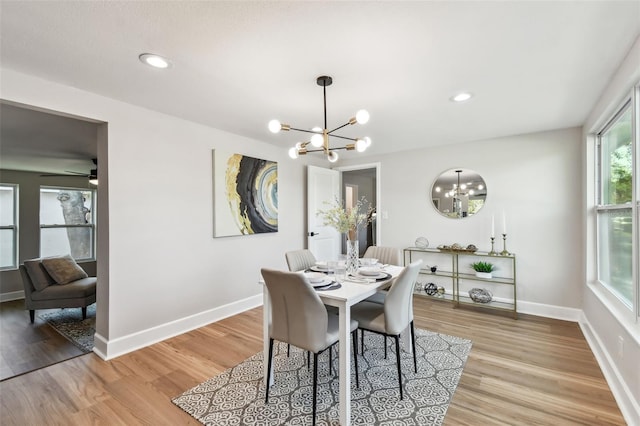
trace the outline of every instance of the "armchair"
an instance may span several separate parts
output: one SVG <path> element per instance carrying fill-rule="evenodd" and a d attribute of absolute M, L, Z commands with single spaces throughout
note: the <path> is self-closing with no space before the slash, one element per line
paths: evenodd
<path fill-rule="evenodd" d="M 19 267 L 21 273 L 25 295 L 25 309 L 29 310 L 31 323 L 34 323 L 36 309 L 69 308 L 80 307 L 84 318 L 86 319 L 87 306 L 95 303 L 97 278 L 88 276 L 75 262 L 70 256 L 54 256 L 56 257 L 40 258 L 26 260 Z"/>

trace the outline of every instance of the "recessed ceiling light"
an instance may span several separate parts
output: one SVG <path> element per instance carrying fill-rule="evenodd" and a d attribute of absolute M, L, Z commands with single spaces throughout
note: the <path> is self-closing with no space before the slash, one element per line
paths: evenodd
<path fill-rule="evenodd" d="M 168 68 L 171 64 L 168 59 L 165 58 L 158 55 L 148 53 L 144 53 L 139 56 L 140 61 L 150 66 L 157 68 L 162 68 L 160 69 Z"/>
<path fill-rule="evenodd" d="M 461 92 L 450 98 L 451 101 L 456 102 L 463 102 L 468 100 L 472 98 L 473 96 L 471 93 L 467 92 Z"/>

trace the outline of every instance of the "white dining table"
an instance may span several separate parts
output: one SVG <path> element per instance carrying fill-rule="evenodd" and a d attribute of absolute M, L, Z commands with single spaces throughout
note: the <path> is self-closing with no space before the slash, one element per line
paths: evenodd
<path fill-rule="evenodd" d="M 317 292 L 324 304 L 337 307 L 339 311 L 339 409 L 340 425 L 345 426 L 350 425 L 351 367 L 350 343 L 351 335 L 350 328 L 351 306 L 365 299 L 389 285 L 389 281 L 399 275 L 404 267 L 391 265 L 385 267 L 384 271 L 390 274 L 391 278 L 382 281 L 368 282 L 344 280 L 338 289 Z M 269 325 L 271 321 L 271 305 L 268 290 L 261 277 L 260 282 L 263 288 L 263 348 L 264 354 L 263 358 L 264 378 L 265 386 L 272 386 L 273 374 L 271 374 L 271 383 L 266 383 L 268 368 L 267 360 L 269 355 Z M 404 347 L 410 348 L 412 346 L 408 345 Z"/>

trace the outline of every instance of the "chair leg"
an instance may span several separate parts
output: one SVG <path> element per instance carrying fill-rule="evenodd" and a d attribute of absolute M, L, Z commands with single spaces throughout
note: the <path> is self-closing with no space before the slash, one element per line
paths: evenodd
<path fill-rule="evenodd" d="M 416 349 L 415 338 L 414 323 L 412 320 L 410 324 L 411 326 L 411 336 L 413 355 L 414 361 L 414 365 L 415 373 L 417 373 L 417 358 Z"/>
<path fill-rule="evenodd" d="M 83 320 L 87 318 L 87 307 L 83 307 L 81 308 L 82 310 L 82 314 Z"/>
<path fill-rule="evenodd" d="M 33 324 L 35 319 L 35 310 L 31 310 L 29 311 L 30 319 L 31 324 Z"/>
<path fill-rule="evenodd" d="M 383 335 L 383 339 L 384 345 L 385 354 L 384 358 L 387 359 L 387 347 L 386 336 Z"/>
<path fill-rule="evenodd" d="M 364 330 L 361 330 L 361 352 L 364 356 L 364 336 L 365 334 Z"/>
<path fill-rule="evenodd" d="M 287 357 L 290 357 L 290 344 L 287 344 Z"/>
<path fill-rule="evenodd" d="M 273 344 L 274 340 L 270 338 L 269 344 L 269 348 L 267 378 L 265 388 L 265 403 L 268 403 L 268 399 L 270 384 L 272 361 L 273 348 Z"/>
<path fill-rule="evenodd" d="M 353 343 L 354 359 L 355 369 L 356 383 L 356 387 L 359 388 L 359 373 L 358 366 L 357 345 L 357 329 L 353 331 L 352 338 Z"/>
<path fill-rule="evenodd" d="M 333 374 L 332 369 L 332 357 L 333 347 L 331 346 L 328 351 L 329 353 L 329 373 L 330 375 Z"/>
<path fill-rule="evenodd" d="M 314 352 L 314 360 L 313 383 L 313 392 L 312 415 L 312 425 L 315 426 L 316 422 L 316 415 L 317 393 L 317 381 L 318 359 L 318 354 Z"/>
<path fill-rule="evenodd" d="M 399 384 L 400 399 L 403 400 L 403 390 L 402 386 L 401 367 L 401 363 L 400 358 L 401 354 L 400 352 L 399 335 L 395 335 L 397 336 L 394 336 L 396 349 L 397 359 L 398 380 Z M 385 342 L 386 340 L 386 335 L 385 337 Z"/>

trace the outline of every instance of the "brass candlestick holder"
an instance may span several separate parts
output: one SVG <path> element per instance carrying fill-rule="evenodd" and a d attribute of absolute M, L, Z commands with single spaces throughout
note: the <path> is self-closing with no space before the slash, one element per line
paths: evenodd
<path fill-rule="evenodd" d="M 501 256 L 508 256 L 511 254 L 507 251 L 506 246 L 506 242 L 507 234 L 505 233 L 502 234 L 503 238 L 503 251 L 501 252 L 500 253 Z"/>
<path fill-rule="evenodd" d="M 494 245 L 495 237 L 492 236 L 490 239 L 491 239 L 491 251 L 488 252 L 488 255 L 493 256 L 497 256 L 498 254 L 494 249 Z"/>

